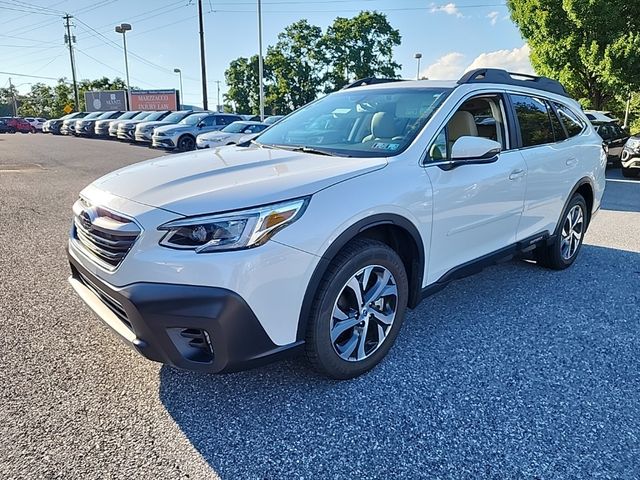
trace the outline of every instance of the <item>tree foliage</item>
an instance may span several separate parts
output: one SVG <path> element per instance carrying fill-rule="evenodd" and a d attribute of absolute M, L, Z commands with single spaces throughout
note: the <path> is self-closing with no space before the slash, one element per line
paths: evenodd
<path fill-rule="evenodd" d="M 558 79 L 566 86 L 572 95 L 591 108 L 602 109 L 618 95 L 626 95 L 630 88 L 636 92 L 640 87 L 640 2 L 625 0 L 508 0 L 508 5 L 512 18 L 531 47 L 531 62 L 538 73 Z"/>
<path fill-rule="evenodd" d="M 314 100 L 319 93 L 337 90 L 351 80 L 373 76 L 397 77 L 400 65 L 393 61 L 393 48 L 400 44 L 400 32 L 391 27 L 383 13 L 364 11 L 352 18 L 337 17 L 324 34 L 321 28 L 310 24 L 306 19 L 290 24 L 279 34 L 277 44 L 268 47 L 264 62 L 265 105 L 267 113 L 276 114 L 287 113 Z M 237 111 L 257 114 L 259 110 L 257 55 L 249 59 L 241 57 L 232 61 L 225 73 L 226 82 L 229 88 L 225 98 Z"/>

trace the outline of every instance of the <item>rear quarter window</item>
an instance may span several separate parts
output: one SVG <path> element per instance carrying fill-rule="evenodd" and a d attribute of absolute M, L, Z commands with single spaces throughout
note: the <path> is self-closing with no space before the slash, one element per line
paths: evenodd
<path fill-rule="evenodd" d="M 585 126 L 578 116 L 570 109 L 563 105 L 555 103 L 555 105 L 558 115 L 566 130 L 570 138 L 579 135 L 584 130 Z"/>

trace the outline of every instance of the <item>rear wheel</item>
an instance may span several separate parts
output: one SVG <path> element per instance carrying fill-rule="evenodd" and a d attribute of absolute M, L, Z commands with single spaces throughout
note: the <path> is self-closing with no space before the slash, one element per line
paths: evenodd
<path fill-rule="evenodd" d="M 538 247 L 535 252 L 537 262 L 545 267 L 557 270 L 561 270 L 570 267 L 577 257 L 581 248 L 588 224 L 588 217 L 586 203 L 583 196 L 579 194 L 575 194 L 564 211 L 561 222 L 556 232 L 554 241 L 551 245 L 543 247 Z"/>
<path fill-rule="evenodd" d="M 181 137 L 180 137 L 177 143 L 177 149 L 182 152 L 194 150 L 196 145 L 195 138 L 189 135 L 185 135 Z"/>
<path fill-rule="evenodd" d="M 344 248 L 332 261 L 317 291 L 307 330 L 306 341 L 307 358 L 318 371 L 337 379 L 348 379 L 362 374 L 374 367 L 383 359 L 393 344 L 401 327 L 407 305 L 408 291 L 408 280 L 402 261 L 396 252 L 383 243 L 372 240 L 355 240 Z"/>

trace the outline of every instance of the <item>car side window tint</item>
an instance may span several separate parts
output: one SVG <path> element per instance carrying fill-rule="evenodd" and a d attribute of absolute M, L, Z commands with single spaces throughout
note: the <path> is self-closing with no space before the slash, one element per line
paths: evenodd
<path fill-rule="evenodd" d="M 562 141 L 567 139 L 567 136 L 561 123 L 556 113 L 553 109 L 549 103 L 547 103 L 547 107 L 549 112 L 556 142 Z"/>
<path fill-rule="evenodd" d="M 556 109 L 561 120 L 567 131 L 569 137 L 573 137 L 579 135 L 584 129 L 584 125 L 577 116 L 571 110 L 564 106 L 559 104 L 555 104 Z"/>
<path fill-rule="evenodd" d="M 210 126 L 214 126 L 216 121 L 216 117 L 214 116 L 208 116 L 210 117 L 205 117 L 203 120 L 204 125 L 208 127 Z"/>
<path fill-rule="evenodd" d="M 545 102 L 537 98 L 521 95 L 511 95 L 511 99 L 513 104 L 520 127 L 523 147 L 530 147 L 552 143 L 555 141 L 553 129 L 548 109 Z"/>

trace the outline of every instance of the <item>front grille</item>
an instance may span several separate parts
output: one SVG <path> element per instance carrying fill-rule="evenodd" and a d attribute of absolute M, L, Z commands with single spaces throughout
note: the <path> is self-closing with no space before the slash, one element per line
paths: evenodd
<path fill-rule="evenodd" d="M 83 275 L 78 273 L 79 278 L 85 286 L 91 290 L 94 294 L 98 296 L 103 303 L 115 314 L 126 327 L 133 331 L 132 326 L 125 310 L 120 302 L 116 300 L 105 292 L 93 282 Z"/>
<path fill-rule="evenodd" d="M 119 265 L 133 245 L 141 232 L 140 227 L 133 221 L 101 207 L 92 206 L 83 199 L 79 199 L 74 206 L 74 227 L 73 232 L 74 238 L 86 253 L 92 257 L 102 266 L 110 270 L 114 269 Z"/>

